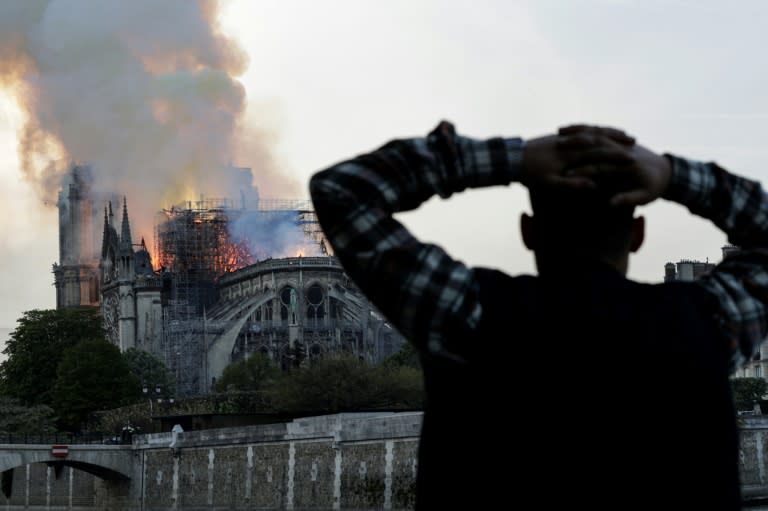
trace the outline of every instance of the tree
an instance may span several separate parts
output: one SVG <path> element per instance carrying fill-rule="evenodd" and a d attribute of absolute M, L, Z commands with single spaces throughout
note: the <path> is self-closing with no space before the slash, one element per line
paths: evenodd
<path fill-rule="evenodd" d="M 768 390 L 768 382 L 762 378 L 756 378 L 748 377 L 746 378 L 735 378 L 731 380 L 734 400 L 738 408 L 745 409 L 751 409 L 755 403 L 759 402 Z"/>
<path fill-rule="evenodd" d="M 275 387 L 275 404 L 288 411 L 316 412 L 331 413 L 364 408 L 370 405 L 372 390 L 372 384 L 368 365 L 351 355 L 325 356 L 308 367 L 296 368 L 286 374 Z"/>
<path fill-rule="evenodd" d="M 388 408 L 396 408 L 415 409 L 423 407 L 424 401 L 423 373 L 421 369 L 407 365 L 393 366 L 380 365 L 373 369 L 373 380 L 375 392 L 375 401 Z"/>
<path fill-rule="evenodd" d="M 43 434 L 56 432 L 54 412 L 48 405 L 36 405 L 29 407 L 21 405 L 18 400 L 5 396 L 0 396 L 0 435 L 17 434 Z"/>
<path fill-rule="evenodd" d="M 386 358 L 382 363 L 382 365 L 390 367 L 404 367 L 419 368 L 421 367 L 420 362 L 419 355 L 413 344 L 409 342 L 405 342 L 398 352 Z"/>
<path fill-rule="evenodd" d="M 18 321 L 18 326 L 11 334 L 3 352 L 8 357 L 0 366 L 0 394 L 16 398 L 24 405 L 46 404 L 51 405 L 53 401 L 51 391 L 57 376 L 57 368 L 64 352 L 82 341 L 104 339 L 103 323 L 96 309 L 58 309 L 56 310 L 37 310 L 27 311 Z"/>
<path fill-rule="evenodd" d="M 278 377 L 280 373 L 278 369 L 267 356 L 260 353 L 255 353 L 246 358 L 226 367 L 221 377 L 216 383 L 216 390 L 221 393 L 228 390 L 251 391 L 256 391 L 263 390 L 267 387 Z"/>
<path fill-rule="evenodd" d="M 87 340 L 79 343 L 65 352 L 59 365 L 53 391 L 55 401 L 54 408 L 59 416 L 59 425 L 65 430 L 78 431 L 87 420 L 90 413 L 94 411 L 118 407 L 136 402 L 141 396 L 140 383 L 130 371 L 118 348 L 105 340 Z"/>
<path fill-rule="evenodd" d="M 296 412 L 315 412 L 330 413 L 376 409 L 409 408 L 419 408 L 423 400 L 422 372 L 416 368 L 402 367 L 372 366 L 354 356 L 347 355 L 325 356 L 307 367 L 303 366 L 285 374 L 282 379 L 272 386 L 275 406 L 285 411 Z"/>
<path fill-rule="evenodd" d="M 155 386 L 160 386 L 163 392 L 168 395 L 175 394 L 175 382 L 173 377 L 163 362 L 152 353 L 142 350 L 134 348 L 130 348 L 122 354 L 123 359 L 127 365 L 131 374 L 134 376 L 141 386 L 146 385 L 151 388 L 150 393 L 154 392 Z"/>

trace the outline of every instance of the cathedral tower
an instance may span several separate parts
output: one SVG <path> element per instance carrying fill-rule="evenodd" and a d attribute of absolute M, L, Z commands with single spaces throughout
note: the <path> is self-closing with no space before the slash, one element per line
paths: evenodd
<path fill-rule="evenodd" d="M 57 204 L 59 211 L 59 262 L 53 264 L 53 269 L 57 308 L 67 308 L 99 305 L 99 291 L 98 258 L 94 249 L 94 235 L 92 181 L 91 167 L 74 165 L 63 181 Z"/>
<path fill-rule="evenodd" d="M 143 238 L 138 250 L 134 249 L 126 200 L 124 197 L 120 234 L 118 234 L 110 202 L 104 212 L 104 222 L 100 269 L 101 273 L 102 311 L 108 339 L 123 351 L 134 347 L 148 351 L 157 352 L 162 336 L 161 278 L 153 271 L 151 258 Z"/>

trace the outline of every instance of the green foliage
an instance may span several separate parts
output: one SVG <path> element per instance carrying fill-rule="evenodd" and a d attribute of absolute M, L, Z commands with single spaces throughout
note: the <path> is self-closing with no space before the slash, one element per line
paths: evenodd
<path fill-rule="evenodd" d="M 751 408 L 753 404 L 761 400 L 768 390 L 768 382 L 762 378 L 756 378 L 749 377 L 745 378 L 735 378 L 731 379 L 734 400 L 739 408 Z"/>
<path fill-rule="evenodd" d="M 54 412 L 49 406 L 43 405 L 36 405 L 28 407 L 21 405 L 17 399 L 12 398 L 5 396 L 0 396 L 0 435 L 17 434 L 43 434 L 56 432 Z"/>
<path fill-rule="evenodd" d="M 175 382 L 173 377 L 166 367 L 163 362 L 154 355 L 146 351 L 134 348 L 130 348 L 122 354 L 123 359 L 127 365 L 131 373 L 141 385 L 148 385 L 150 393 L 154 393 L 154 388 L 159 385 L 164 395 L 175 395 Z"/>
<path fill-rule="evenodd" d="M 382 365 L 390 367 L 403 367 L 420 368 L 421 366 L 418 353 L 413 344 L 406 342 L 397 353 L 386 358 L 382 363 Z"/>
<path fill-rule="evenodd" d="M 16 398 L 24 405 L 44 404 L 51 405 L 53 400 L 51 392 L 57 377 L 57 368 L 64 352 L 82 341 L 104 339 L 103 323 L 96 309 L 60 309 L 58 310 L 37 310 L 27 311 L 18 321 L 18 326 L 11 334 L 3 352 L 8 357 L 0 366 L 0 394 Z"/>
<path fill-rule="evenodd" d="M 216 391 L 221 392 L 230 390 L 247 391 L 258 391 L 266 388 L 273 383 L 280 373 L 268 357 L 260 353 L 251 354 L 248 358 L 239 361 L 226 367 L 221 377 L 216 383 Z"/>
<path fill-rule="evenodd" d="M 335 356 L 323 358 L 308 367 L 302 367 L 285 374 L 283 378 L 273 386 L 274 403 L 281 410 L 292 412 L 336 413 L 336 412 L 398 407 L 416 408 L 421 406 L 423 393 L 421 375 L 419 371 L 413 368 L 397 367 L 372 366 L 351 356 Z"/>
<path fill-rule="evenodd" d="M 352 356 L 340 356 L 338 357 L 325 357 L 308 367 L 298 368 L 286 374 L 275 388 L 276 402 L 283 408 L 290 411 L 313 411 L 330 413 L 369 406 L 371 387 L 367 365 Z"/>
<path fill-rule="evenodd" d="M 59 365 L 53 391 L 54 407 L 58 414 L 60 426 L 66 430 L 77 431 L 87 421 L 89 414 L 93 411 L 117 407 L 134 402 L 141 397 L 140 383 L 130 371 L 118 348 L 105 340 L 87 340 L 79 343 L 65 352 Z"/>
<path fill-rule="evenodd" d="M 416 409 L 422 407 L 424 402 L 423 374 L 420 369 L 408 366 L 395 367 L 379 366 L 372 369 L 372 379 L 374 386 L 376 398 L 382 406 L 394 408 Z"/>

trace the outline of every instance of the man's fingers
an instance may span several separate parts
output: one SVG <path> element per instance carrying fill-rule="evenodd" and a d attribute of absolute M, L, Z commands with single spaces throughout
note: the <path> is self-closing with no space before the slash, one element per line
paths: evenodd
<path fill-rule="evenodd" d="M 572 154 L 564 155 L 568 165 L 573 167 L 591 164 L 605 164 L 612 165 L 616 167 L 625 167 L 635 162 L 634 158 L 626 150 L 614 147 L 600 147 L 593 149 L 573 152 Z"/>
<path fill-rule="evenodd" d="M 565 177 L 572 178 L 585 177 L 595 181 L 600 181 L 601 179 L 619 176 L 626 176 L 631 174 L 634 170 L 629 165 L 618 163 L 607 162 L 603 163 L 593 163 L 579 164 L 572 167 L 568 167 L 563 174 Z"/>
<path fill-rule="evenodd" d="M 624 206 L 636 206 L 645 204 L 650 201 L 650 195 L 644 190 L 641 189 L 637 190 L 632 190 L 614 195 L 610 200 L 610 204 L 615 207 Z"/>
<path fill-rule="evenodd" d="M 590 178 L 598 176 L 604 171 L 598 167 L 601 167 L 596 164 L 587 164 L 585 165 L 581 165 L 574 167 L 569 168 L 564 172 L 564 176 L 568 178 L 583 177 L 588 177 Z"/>
<path fill-rule="evenodd" d="M 630 159 L 628 152 L 629 148 L 607 137 L 600 135 L 593 135 L 586 133 L 581 133 L 575 135 L 559 137 L 556 142 L 557 148 L 562 151 L 567 151 L 573 153 L 590 154 L 594 151 L 599 151 L 595 154 L 601 155 L 603 150 L 606 154 L 613 155 L 622 155 L 620 159 Z"/>
<path fill-rule="evenodd" d="M 586 176 L 566 175 L 564 176 L 554 176 L 550 179 L 549 184 L 572 189 L 593 189 L 597 186 L 594 180 Z"/>
<path fill-rule="evenodd" d="M 581 132 L 559 137 L 556 143 L 559 149 L 574 150 L 585 150 L 593 147 L 599 144 L 599 137 L 587 132 Z"/>
<path fill-rule="evenodd" d="M 594 182 L 598 182 L 607 177 L 607 176 L 616 175 L 622 172 L 622 168 L 607 164 L 588 164 L 566 169 L 563 174 L 565 178 L 572 179 L 583 178 L 587 178 Z"/>
<path fill-rule="evenodd" d="M 630 146 L 635 144 L 635 139 L 627 134 L 623 131 L 615 128 L 607 127 L 599 127 L 600 134 L 609 138 L 621 144 Z"/>
<path fill-rule="evenodd" d="M 596 137 L 605 137 L 623 145 L 631 146 L 635 144 L 635 139 L 622 130 L 609 127 L 593 126 L 581 124 L 577 124 L 559 128 L 558 134 L 562 136 L 575 136 L 580 135 Z"/>
<path fill-rule="evenodd" d="M 558 128 L 558 135 L 572 135 L 577 133 L 590 131 L 592 128 L 592 126 L 584 124 L 576 124 Z"/>

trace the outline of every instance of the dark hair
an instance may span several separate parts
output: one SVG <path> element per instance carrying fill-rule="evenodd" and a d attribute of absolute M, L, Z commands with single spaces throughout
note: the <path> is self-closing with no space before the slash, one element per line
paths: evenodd
<path fill-rule="evenodd" d="M 631 236 L 634 207 L 617 207 L 609 205 L 610 192 L 605 189 L 585 190 L 576 190 L 552 187 L 541 187 L 528 190 L 536 229 L 537 244 L 540 250 L 554 250 L 611 256 L 620 255 L 628 249 Z"/>

